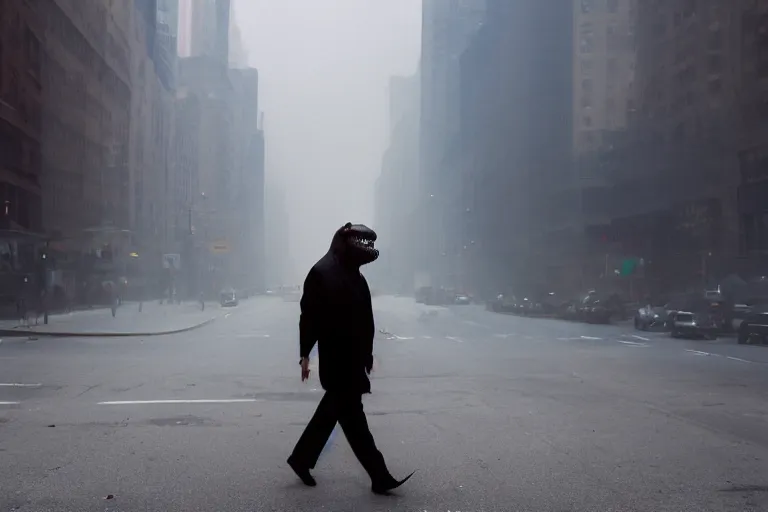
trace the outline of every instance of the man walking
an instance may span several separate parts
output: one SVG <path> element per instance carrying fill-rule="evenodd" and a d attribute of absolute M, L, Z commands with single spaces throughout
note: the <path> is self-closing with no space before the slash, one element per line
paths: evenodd
<path fill-rule="evenodd" d="M 382 455 L 376 446 L 363 411 L 362 395 L 371 392 L 369 376 L 373 365 L 373 340 L 375 332 L 370 292 L 366 280 L 359 271 L 360 267 L 377 259 L 379 253 L 374 247 L 376 233 L 363 225 L 347 223 L 335 233 L 330 249 L 312 268 L 306 278 L 300 303 L 300 360 L 302 381 L 309 378 L 309 355 L 316 341 L 320 358 L 320 381 L 325 393 L 316 411 L 299 440 L 287 462 L 306 485 L 315 486 L 316 482 L 310 473 L 338 421 L 354 453 L 370 477 L 374 494 L 384 494 L 400 486 L 414 474 L 398 481 L 389 473 Z"/>

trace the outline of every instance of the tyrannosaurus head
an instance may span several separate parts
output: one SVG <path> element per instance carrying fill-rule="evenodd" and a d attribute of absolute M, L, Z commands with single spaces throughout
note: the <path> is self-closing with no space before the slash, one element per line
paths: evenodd
<path fill-rule="evenodd" d="M 360 268 L 358 267 L 375 261 L 379 255 L 379 251 L 374 247 L 377 236 L 373 230 L 362 224 L 353 224 L 348 222 L 336 231 L 334 235 L 330 250 L 335 254 L 344 265 Z"/>

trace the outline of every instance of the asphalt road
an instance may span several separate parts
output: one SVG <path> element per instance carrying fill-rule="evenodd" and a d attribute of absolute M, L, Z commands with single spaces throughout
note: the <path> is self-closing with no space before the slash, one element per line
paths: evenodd
<path fill-rule="evenodd" d="M 0 354 L 0 510 L 31 511 L 386 511 L 684 512 L 768 510 L 768 355 L 762 348 L 674 340 L 620 326 L 596 326 L 497 315 L 473 306 L 430 309 L 403 298 L 382 297 L 375 300 L 378 333 L 373 392 L 365 401 L 373 434 L 396 476 L 419 470 L 395 497 L 375 496 L 341 433 L 328 447 L 314 473 L 320 485 L 305 489 L 284 462 L 321 396 L 316 373 L 308 383 L 300 383 L 297 341 L 297 303 L 258 297 L 233 308 L 229 316 L 190 333 L 152 338 L 75 338 L 2 340 Z"/>

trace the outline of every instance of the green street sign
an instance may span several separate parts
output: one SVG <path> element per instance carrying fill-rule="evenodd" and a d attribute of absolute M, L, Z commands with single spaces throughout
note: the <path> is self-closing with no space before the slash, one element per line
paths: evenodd
<path fill-rule="evenodd" d="M 637 262 L 635 259 L 624 259 L 621 264 L 620 275 L 624 276 L 628 276 L 633 274 L 636 268 Z"/>

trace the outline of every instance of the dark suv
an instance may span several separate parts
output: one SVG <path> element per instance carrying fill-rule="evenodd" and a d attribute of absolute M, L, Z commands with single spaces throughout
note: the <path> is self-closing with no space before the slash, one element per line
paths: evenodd
<path fill-rule="evenodd" d="M 757 340 L 761 344 L 765 344 L 768 339 L 768 305 L 763 304 L 753 308 L 745 317 L 737 329 L 738 344 L 747 344 L 752 343 Z"/>

